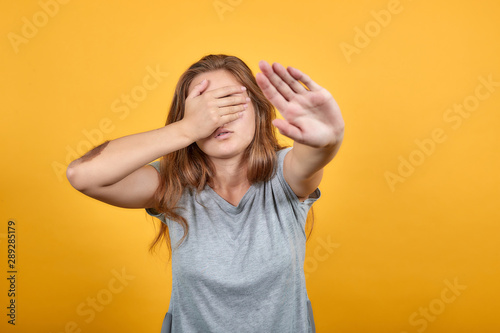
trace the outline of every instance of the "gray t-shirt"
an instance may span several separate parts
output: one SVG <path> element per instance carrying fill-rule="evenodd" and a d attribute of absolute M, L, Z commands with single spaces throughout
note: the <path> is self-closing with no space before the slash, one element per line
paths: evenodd
<path fill-rule="evenodd" d="M 161 332 L 185 333 L 202 332 L 231 332 L 248 333 L 253 332 L 310 333 L 315 331 L 311 305 L 307 293 L 304 272 L 305 246 L 306 242 L 305 225 L 308 212 L 311 206 L 320 196 L 320 189 L 317 190 L 301 203 L 283 177 L 283 160 L 290 147 L 277 152 L 278 168 L 273 178 L 266 182 L 255 183 L 250 187 L 236 207 L 226 201 L 207 185 L 198 195 L 195 189 L 186 188 L 178 204 L 185 209 L 180 212 L 189 224 L 188 236 L 179 247 L 175 248 L 184 233 L 181 225 L 165 218 L 151 209 L 145 210 L 168 225 L 172 248 L 172 273 L 173 279 L 170 306 Z M 160 162 L 152 162 L 153 166 L 158 170 Z"/>

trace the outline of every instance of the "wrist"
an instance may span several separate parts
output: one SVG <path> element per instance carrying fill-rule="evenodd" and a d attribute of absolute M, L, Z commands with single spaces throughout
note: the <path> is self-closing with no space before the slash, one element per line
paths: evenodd
<path fill-rule="evenodd" d="M 197 141 L 197 139 L 194 132 L 190 128 L 182 118 L 181 120 L 180 120 L 169 125 L 167 126 L 171 126 L 174 130 L 175 135 L 178 140 L 180 140 L 187 146 Z"/>

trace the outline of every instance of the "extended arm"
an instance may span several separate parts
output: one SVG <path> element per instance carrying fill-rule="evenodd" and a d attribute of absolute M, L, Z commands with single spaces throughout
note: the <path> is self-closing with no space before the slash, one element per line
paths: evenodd
<path fill-rule="evenodd" d="M 284 175 L 287 182 L 298 197 L 304 199 L 318 187 L 322 177 L 323 169 L 334 157 L 338 151 L 342 142 L 344 133 L 344 123 L 339 107 L 330 93 L 325 89 L 319 86 L 306 75 L 297 69 L 290 67 L 286 69 L 281 65 L 276 63 L 271 66 L 262 60 L 259 64 L 262 73 L 257 73 L 257 81 L 266 96 L 276 107 L 284 119 L 277 119 L 272 122 L 282 134 L 294 140 L 293 149 L 286 155 L 284 163 Z"/>

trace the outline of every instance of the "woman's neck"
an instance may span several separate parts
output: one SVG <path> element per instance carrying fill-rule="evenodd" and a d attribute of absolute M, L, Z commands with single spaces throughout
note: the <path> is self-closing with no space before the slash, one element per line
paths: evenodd
<path fill-rule="evenodd" d="M 221 189 L 225 189 L 238 188 L 244 186 L 249 183 L 247 176 L 247 167 L 246 163 L 241 163 L 240 161 L 232 160 L 224 160 L 222 159 L 213 161 L 215 167 L 216 173 L 213 179 L 213 183 L 212 187 Z"/>

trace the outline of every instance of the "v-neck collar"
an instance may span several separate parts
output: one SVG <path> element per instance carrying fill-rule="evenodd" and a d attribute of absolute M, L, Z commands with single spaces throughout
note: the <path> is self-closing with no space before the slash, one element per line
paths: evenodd
<path fill-rule="evenodd" d="M 241 212 L 244 208 L 245 204 L 249 199 L 255 190 L 255 184 L 251 184 L 249 188 L 236 206 L 230 203 L 223 198 L 214 190 L 208 185 L 205 186 L 211 196 L 218 204 L 225 211 L 233 214 L 237 214 Z"/>

